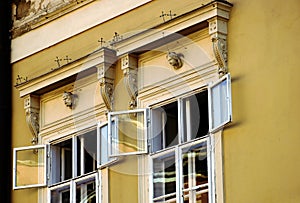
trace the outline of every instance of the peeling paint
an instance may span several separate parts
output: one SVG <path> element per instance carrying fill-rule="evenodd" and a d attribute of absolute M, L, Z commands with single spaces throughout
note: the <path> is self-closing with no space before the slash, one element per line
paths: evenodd
<path fill-rule="evenodd" d="M 12 9 L 12 17 L 13 21 L 12 38 L 16 37 L 32 29 L 37 26 L 32 26 L 32 25 L 40 22 L 46 19 L 48 19 L 48 15 L 52 15 L 52 13 L 57 13 L 57 16 L 61 16 L 59 10 L 63 9 L 68 6 L 72 5 L 76 6 L 80 1 L 76 0 L 13 0 Z M 81 2 L 87 1 L 89 0 L 82 0 Z"/>

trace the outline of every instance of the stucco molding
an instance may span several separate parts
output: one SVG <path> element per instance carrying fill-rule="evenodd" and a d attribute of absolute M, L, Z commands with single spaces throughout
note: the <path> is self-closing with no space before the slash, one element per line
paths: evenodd
<path fill-rule="evenodd" d="M 102 51 L 103 62 L 99 64 L 95 67 L 97 67 L 98 78 L 100 86 L 100 93 L 108 112 L 113 110 L 113 94 L 114 90 L 115 70 L 115 63 L 117 59 L 116 56 L 115 51 L 112 50 L 107 48 L 102 48 L 101 53 Z"/>
<path fill-rule="evenodd" d="M 138 101 L 138 105 L 143 108 L 151 106 L 156 103 L 160 103 L 171 99 L 183 94 L 187 92 L 191 92 L 200 88 L 205 88 L 209 83 L 217 80 L 219 76 L 218 75 L 218 66 L 213 61 L 185 72 L 181 74 L 176 75 L 165 80 L 155 83 L 150 86 L 146 86 L 139 90 L 139 94 L 137 99 Z M 157 95 L 161 95 L 158 99 Z"/>
<path fill-rule="evenodd" d="M 137 80 L 138 70 L 138 61 L 136 56 L 131 54 L 127 54 L 121 58 L 121 68 L 123 72 L 124 76 L 124 83 L 131 100 L 129 104 L 129 108 L 132 109 L 133 109 L 136 107 L 137 103 L 136 104 L 136 99 L 138 92 L 138 83 L 137 85 L 138 79 Z"/>
<path fill-rule="evenodd" d="M 87 71 L 96 66 L 104 62 L 104 58 L 107 61 L 114 61 L 116 60 L 114 55 L 104 55 L 103 48 L 85 56 L 78 60 L 70 63 L 57 69 L 49 71 L 49 72 L 34 78 L 29 78 L 27 82 L 15 86 L 20 92 L 20 97 L 24 97 L 25 95 L 32 94 L 42 89 L 53 85 L 66 79 L 82 72 Z M 110 51 L 114 52 L 113 50 Z"/>
<path fill-rule="evenodd" d="M 39 125 L 39 118 L 40 104 L 40 100 L 38 96 L 28 94 L 25 98 L 24 96 L 24 105 L 26 120 L 26 122 L 32 135 L 33 136 L 31 141 L 33 145 L 38 143 Z"/>
<path fill-rule="evenodd" d="M 209 24 L 209 33 L 211 37 L 213 50 L 216 62 L 218 63 L 220 77 L 228 72 L 227 61 L 227 19 L 216 17 L 208 20 Z"/>
<path fill-rule="evenodd" d="M 151 1 L 152 0 L 133 0 L 129 1 L 117 0 L 116 1 L 106 0 L 97 1 L 93 0 L 84 6 L 70 12 L 66 15 L 61 16 L 47 23 L 20 36 L 13 39 L 11 43 L 12 48 L 11 55 L 11 63 L 16 62 L 29 56 L 43 50 L 83 32 L 112 19 L 131 10 L 143 5 Z M 77 22 L 72 24 L 72 26 L 68 26 L 68 29 L 65 29 L 70 22 Z M 87 16 L 87 13 L 92 14 Z"/>
<path fill-rule="evenodd" d="M 213 1 L 192 11 L 181 16 L 178 16 L 167 22 L 151 28 L 146 30 L 142 30 L 139 32 L 133 35 L 123 39 L 113 44 L 117 51 L 117 56 L 121 56 L 127 53 L 130 53 L 148 50 L 156 46 L 161 46 L 161 43 L 157 43 L 163 38 L 167 39 L 168 37 L 172 38 L 173 35 L 187 29 L 198 25 L 202 23 L 206 24 L 208 20 L 216 18 L 221 18 L 227 20 L 229 19 L 229 13 L 232 6 L 229 2 L 221 1 Z M 220 30 L 220 27 L 217 27 L 217 30 Z"/>

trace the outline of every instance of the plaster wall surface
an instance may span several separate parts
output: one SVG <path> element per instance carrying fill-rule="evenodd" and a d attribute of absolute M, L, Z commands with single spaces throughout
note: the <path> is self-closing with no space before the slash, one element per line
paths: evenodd
<path fill-rule="evenodd" d="M 299 190 L 300 186 L 299 175 L 300 165 L 299 112 L 300 87 L 299 72 L 299 57 L 297 53 L 300 47 L 300 26 L 298 22 L 300 18 L 299 8 L 300 2 L 296 0 L 285 2 L 277 0 L 273 1 L 264 1 L 256 0 L 252 1 L 232 0 L 233 6 L 228 26 L 228 67 L 232 76 L 233 122 L 231 126 L 225 129 L 223 136 L 224 148 L 225 202 L 232 203 L 246 203 L 261 202 L 276 203 L 280 202 L 291 203 L 300 202 Z"/>

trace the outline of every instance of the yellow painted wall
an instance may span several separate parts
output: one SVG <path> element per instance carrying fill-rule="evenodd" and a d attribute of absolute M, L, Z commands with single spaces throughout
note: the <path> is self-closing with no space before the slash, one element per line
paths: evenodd
<path fill-rule="evenodd" d="M 300 165 L 300 136 L 299 120 L 300 110 L 299 106 L 300 94 L 299 88 L 300 86 L 299 73 L 300 25 L 299 21 L 300 17 L 300 1 L 296 0 L 283 1 L 279 0 L 266 1 L 256 0 L 249 1 L 239 0 L 230 0 L 234 4 L 228 26 L 228 47 L 229 53 L 228 66 L 232 76 L 233 112 L 233 125 L 224 131 L 224 145 L 225 198 L 227 203 L 276 203 L 280 202 L 289 203 L 295 203 L 300 202 L 300 181 L 299 177 Z"/>
<path fill-rule="evenodd" d="M 233 123 L 224 132 L 223 138 L 224 144 L 224 177 L 225 199 L 227 203 L 276 203 L 280 202 L 289 203 L 295 203 L 300 202 L 300 180 L 297 174 L 300 169 L 300 139 L 299 120 L 300 110 L 298 106 L 300 98 L 299 65 L 300 31 L 300 0 L 283 1 L 277 0 L 268 1 L 256 0 L 249 1 L 243 0 L 230 0 L 233 5 L 228 26 L 228 64 L 232 77 L 233 115 Z M 162 11 L 171 10 L 178 14 L 182 13 L 194 7 L 198 0 L 182 1 L 178 0 L 168 1 L 161 0 L 152 2 L 135 10 L 131 13 L 122 15 L 109 22 L 103 24 L 20 61 L 14 64 L 12 68 L 14 86 L 17 75 L 24 76 L 35 76 L 47 72 L 56 66 L 54 60 L 56 56 L 62 57 L 69 56 L 74 60 L 97 49 L 100 45 L 97 41 L 102 37 L 106 40 L 110 40 L 115 32 L 122 34 L 130 31 L 155 26 L 163 21 L 159 17 Z M 128 202 L 137 202 L 137 177 L 132 175 L 119 173 L 118 170 L 110 170 L 111 184 L 110 189 L 114 192 L 110 193 L 111 203 Z M 25 114 L 23 106 L 23 99 L 19 99 L 19 91 L 12 87 L 13 97 L 13 124 L 13 147 L 30 145 L 31 135 L 25 121 Z M 128 106 L 129 97 L 123 97 L 126 92 L 122 83 L 122 73 L 118 65 L 116 84 L 120 85 L 116 95 L 116 109 L 123 110 Z M 37 202 L 37 189 L 32 189 L 12 191 L 12 202 L 18 203 L 23 202 L 26 196 L 26 202 Z M 131 160 L 130 164 L 137 160 Z"/>
<path fill-rule="evenodd" d="M 12 99 L 13 103 L 12 108 L 12 136 L 13 134 L 12 141 L 12 146 L 15 147 L 32 146 L 31 142 L 32 136 L 30 131 L 25 121 L 25 113 L 23 99 L 19 99 L 19 93 L 13 86 L 12 89 Z M 12 203 L 17 203 L 22 202 L 26 197 L 26 202 L 36 202 L 37 200 L 37 190 L 35 189 L 23 189 L 19 190 L 16 190 L 12 191 L 12 197 L 11 199 Z M 16 78 L 18 73 L 13 69 L 12 68 L 12 73 Z"/>
<path fill-rule="evenodd" d="M 131 156 L 129 157 L 122 157 L 118 164 L 114 166 L 110 167 L 109 172 L 109 197 L 110 203 L 118 203 L 122 202 L 127 203 L 138 203 L 138 175 L 137 160 L 136 156 Z"/>

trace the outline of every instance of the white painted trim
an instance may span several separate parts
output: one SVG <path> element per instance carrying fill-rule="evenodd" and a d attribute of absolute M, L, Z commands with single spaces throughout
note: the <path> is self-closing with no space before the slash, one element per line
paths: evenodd
<path fill-rule="evenodd" d="M 217 16 L 225 19 L 229 19 L 229 13 L 231 5 L 219 2 L 210 3 L 204 7 L 201 7 L 196 10 L 191 12 L 187 15 L 183 15 L 176 18 L 176 20 L 168 22 L 154 28 L 146 30 L 142 30 L 137 34 L 133 36 L 126 39 L 120 41 L 115 44 L 115 47 L 118 51 L 116 56 L 120 56 L 133 51 L 140 49 L 145 46 L 150 44 L 165 37 L 167 37 L 179 32 L 185 29 L 206 21 Z"/>
<path fill-rule="evenodd" d="M 35 145 L 33 146 L 28 146 L 16 148 L 13 149 L 13 188 L 14 190 L 19 189 L 31 188 L 38 187 L 42 187 L 47 185 L 47 149 L 47 145 Z M 43 149 L 44 151 L 43 157 L 44 165 L 44 172 L 43 183 L 39 183 L 23 186 L 17 186 L 17 152 L 19 151 L 32 150 L 36 150 L 38 149 Z"/>
<path fill-rule="evenodd" d="M 132 0 L 128 1 L 118 0 L 110 1 L 112 0 L 97 0 L 64 16 L 46 24 L 38 28 L 24 34 L 12 40 L 11 47 L 11 63 L 18 61 L 44 49 L 54 45 L 71 37 L 87 30 L 93 27 L 116 17 L 131 10 L 151 1 L 152 0 Z M 85 15 L 88 13 L 90 15 Z M 51 34 L 48 32 L 51 31 Z"/>
<path fill-rule="evenodd" d="M 146 109 L 138 109 L 121 111 L 109 112 L 108 115 L 108 128 L 109 140 L 108 144 L 109 148 L 109 157 L 112 158 L 122 156 L 131 155 L 135 155 L 144 154 L 148 153 L 148 139 L 147 141 L 148 135 L 148 124 L 149 116 L 148 109 L 144 108 Z M 143 140 L 144 138 L 143 147 L 144 147 L 143 150 L 139 151 L 131 152 L 120 152 L 119 149 L 113 151 L 113 149 L 112 149 L 114 146 L 112 139 L 113 139 L 112 130 L 112 122 L 115 121 L 116 128 L 118 128 L 118 124 L 117 117 L 115 118 L 113 118 L 113 116 L 125 114 L 129 114 L 132 113 L 143 113 L 143 121 L 144 129 L 143 131 L 144 135 Z M 118 130 L 115 130 L 116 133 L 118 133 Z M 116 136 L 118 139 L 118 134 Z M 113 152 L 116 151 L 118 152 Z"/>
<path fill-rule="evenodd" d="M 229 73 L 228 73 L 218 80 L 210 84 L 209 83 L 208 90 L 209 110 L 209 132 L 213 133 L 217 131 L 221 128 L 228 123 L 232 121 L 232 112 L 231 86 L 231 77 Z M 214 118 L 215 120 L 213 113 L 213 103 L 217 101 L 226 103 L 227 111 L 227 118 L 219 124 L 216 126 L 214 126 Z M 226 83 L 226 97 L 225 99 L 220 97 L 216 98 L 213 97 L 212 89 L 215 87 L 219 86 L 224 80 Z M 224 99 L 224 101 L 221 100 Z"/>

